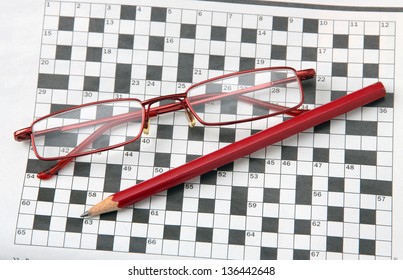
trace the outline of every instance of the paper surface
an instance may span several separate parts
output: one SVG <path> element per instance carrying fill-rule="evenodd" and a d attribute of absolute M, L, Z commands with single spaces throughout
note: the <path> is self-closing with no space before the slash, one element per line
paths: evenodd
<path fill-rule="evenodd" d="M 402 76 L 401 32 L 403 9 L 385 9 L 398 5 L 390 1 L 381 9 L 355 8 L 309 5 L 259 5 L 255 2 L 237 4 L 209 1 L 122 1 L 112 4 L 102 1 L 73 2 L 69 1 L 17 1 L 5 3 L 1 18 L 1 107 L 1 186 L 3 193 L 0 215 L 3 229 L 0 233 L 1 259 L 39 259 L 182 258 L 243 259 L 390 259 L 402 257 L 401 194 L 401 149 L 395 141 L 403 136 L 400 115 L 403 105 L 400 93 L 403 89 Z M 314 67 L 317 73 L 316 81 L 305 83 L 306 103 L 310 108 L 379 80 L 384 83 L 390 97 L 375 105 L 356 110 L 325 125 L 317 127 L 184 184 L 110 216 L 81 220 L 79 215 L 103 197 L 151 177 L 282 120 L 278 118 L 253 123 L 248 126 L 222 128 L 197 126 L 190 131 L 181 112 L 153 120 L 150 135 L 142 138 L 139 150 L 118 150 L 78 160 L 49 181 L 41 181 L 34 176 L 48 164 L 36 160 L 27 143 L 14 143 L 13 132 L 30 124 L 32 120 L 62 106 L 120 97 L 146 98 L 175 92 L 200 80 L 241 69 L 285 65 L 300 69 Z M 324 1 L 323 5 L 333 5 L 332 1 Z M 126 78 L 118 73 L 131 73 Z"/>

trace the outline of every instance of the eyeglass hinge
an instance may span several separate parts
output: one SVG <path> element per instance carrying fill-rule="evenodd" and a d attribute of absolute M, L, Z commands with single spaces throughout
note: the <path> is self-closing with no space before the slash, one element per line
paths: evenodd
<path fill-rule="evenodd" d="M 14 134 L 14 139 L 19 142 L 27 140 L 30 140 L 31 138 L 32 131 L 30 127 L 29 127 L 18 130 Z"/>

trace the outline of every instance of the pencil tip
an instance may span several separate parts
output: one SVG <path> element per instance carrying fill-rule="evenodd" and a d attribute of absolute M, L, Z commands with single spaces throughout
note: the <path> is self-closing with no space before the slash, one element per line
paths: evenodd
<path fill-rule="evenodd" d="M 82 215 L 79 216 L 83 218 L 90 216 L 90 215 L 89 211 L 85 211 Z"/>

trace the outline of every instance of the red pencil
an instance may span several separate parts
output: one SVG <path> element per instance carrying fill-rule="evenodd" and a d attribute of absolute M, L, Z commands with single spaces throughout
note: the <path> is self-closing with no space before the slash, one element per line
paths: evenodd
<path fill-rule="evenodd" d="M 92 207 L 87 211 L 81 215 L 81 217 L 94 216 L 104 213 L 118 210 L 142 200 L 150 196 L 163 191 L 212 170 L 273 144 L 312 127 L 327 121 L 335 117 L 367 104 L 385 96 L 387 94 L 381 81 L 371 85 L 323 105 L 287 120 L 279 124 L 236 142 L 228 145 L 209 154 L 200 157 L 192 161 L 161 174 L 110 196 Z"/>

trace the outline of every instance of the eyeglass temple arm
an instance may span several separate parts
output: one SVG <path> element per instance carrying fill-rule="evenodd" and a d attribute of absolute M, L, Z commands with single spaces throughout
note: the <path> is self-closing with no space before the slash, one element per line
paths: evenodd
<path fill-rule="evenodd" d="M 141 111 L 136 113 L 131 112 L 110 117 L 105 117 L 100 119 L 89 121 L 57 127 L 36 131 L 35 132 L 35 136 L 40 136 L 44 134 L 56 132 L 60 132 L 83 128 L 90 126 L 97 125 L 105 123 L 109 123 L 112 121 L 122 121 L 122 122 L 135 119 L 136 117 L 141 119 Z M 29 127 L 17 131 L 13 134 L 16 141 L 20 141 L 29 140 L 33 130 Z"/>

